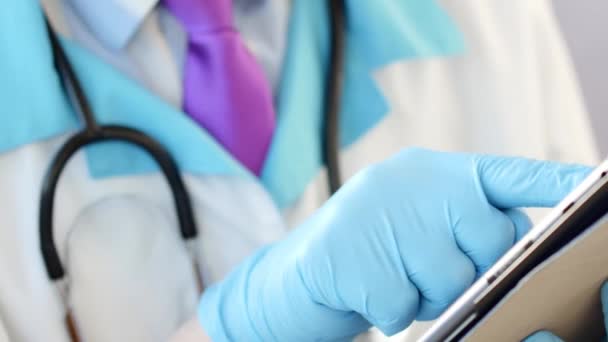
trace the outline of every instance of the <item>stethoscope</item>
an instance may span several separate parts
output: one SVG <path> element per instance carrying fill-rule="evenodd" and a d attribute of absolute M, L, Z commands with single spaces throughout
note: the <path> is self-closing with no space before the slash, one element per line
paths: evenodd
<path fill-rule="evenodd" d="M 143 132 L 133 128 L 117 125 L 101 125 L 96 121 L 94 113 L 81 84 L 56 34 L 46 18 L 46 24 L 52 49 L 55 68 L 57 69 L 70 102 L 75 111 L 81 116 L 85 124 L 83 129 L 71 136 L 61 147 L 53 158 L 43 179 L 40 199 L 39 220 L 39 232 L 41 252 L 48 277 L 55 283 L 61 283 L 66 274 L 53 239 L 53 213 L 56 188 L 62 172 L 73 155 L 83 147 L 107 141 L 120 141 L 130 143 L 144 149 L 159 166 L 171 190 L 177 214 L 181 236 L 188 245 L 197 237 L 197 228 L 189 195 L 174 158 L 158 141 Z M 341 186 L 339 162 L 339 115 L 342 92 L 346 21 L 344 0 L 332 0 L 328 2 L 330 14 L 330 58 L 324 97 L 324 113 L 322 143 L 322 156 L 328 172 L 328 193 L 333 194 Z M 73 340 L 78 340 L 73 323 L 68 311 L 68 326 Z M 198 268 L 194 262 L 196 272 L 199 280 Z M 202 291 L 202 283 L 198 289 Z"/>

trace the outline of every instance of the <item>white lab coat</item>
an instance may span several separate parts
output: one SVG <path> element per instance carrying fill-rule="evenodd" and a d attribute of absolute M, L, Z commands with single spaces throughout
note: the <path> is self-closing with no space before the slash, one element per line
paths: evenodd
<path fill-rule="evenodd" d="M 144 341 L 163 340 L 194 312 L 197 300 L 196 285 L 186 247 L 179 237 L 171 195 L 161 174 L 123 177 L 92 181 L 89 177 L 83 153 L 79 152 L 69 163 L 60 180 L 56 196 L 55 227 L 55 241 L 67 271 L 70 289 L 67 301 L 76 313 L 76 320 L 85 326 L 81 335 L 88 341 L 130 340 Z M 0 156 L 0 204 L 5 214 L 0 215 L 0 290 L 0 312 L 5 318 L 9 335 L 16 341 L 67 341 L 62 319 L 65 306 L 57 288 L 48 282 L 38 247 L 38 201 L 42 178 L 51 157 L 66 137 L 59 137 L 16 149 Z M 185 179 L 193 204 L 200 235 L 197 258 L 207 284 L 216 281 L 253 250 L 282 236 L 285 231 L 278 211 L 262 188 L 256 182 L 227 176 L 201 177 L 186 175 Z"/>
<path fill-rule="evenodd" d="M 365 166 L 382 160 L 406 146 L 422 146 L 437 150 L 478 152 L 593 164 L 598 161 L 598 151 L 571 61 L 555 20 L 550 2 L 546 0 L 535 1 L 517 0 L 506 2 L 498 0 L 441 0 L 441 4 L 454 19 L 464 35 L 467 51 L 456 57 L 411 60 L 395 63 L 378 71 L 374 77 L 389 100 L 391 111 L 387 117 L 361 139 L 345 150 L 340 157 L 345 177 L 349 177 Z M 308 216 L 326 196 L 326 182 L 324 173 L 319 173 L 298 203 L 285 214 L 292 225 Z"/>
<path fill-rule="evenodd" d="M 60 136 L 24 146 L 0 155 L 0 264 L 0 316 L 4 319 L 8 335 L 15 341 L 68 341 L 62 318 L 67 304 L 73 307 L 85 340 L 161 340 L 195 309 L 196 288 L 187 251 L 179 238 L 170 195 L 160 174 L 122 177 L 93 181 L 89 178 L 82 152 L 72 160 L 62 177 L 57 195 L 55 219 L 55 240 L 69 275 L 70 288 L 68 300 L 61 299 L 55 286 L 48 282 L 38 248 L 37 215 L 41 180 L 53 153 L 66 137 Z M 589 123 L 569 60 L 552 15 L 549 1 L 443 0 L 442 4 L 454 18 L 465 35 L 467 50 L 463 55 L 396 63 L 378 71 L 375 76 L 391 106 L 390 114 L 340 155 L 345 179 L 370 163 L 379 161 L 405 146 L 416 145 L 445 150 L 522 155 L 530 157 L 590 163 L 598 161 Z M 321 170 L 294 206 L 280 212 L 262 187 L 255 181 L 234 176 L 185 176 L 201 231 L 197 259 L 202 266 L 204 280 L 210 282 L 219 279 L 254 248 L 281 237 L 287 228 L 299 223 L 324 202 L 327 196 L 325 172 Z M 422 328 L 414 327 L 401 336 L 415 337 Z M 125 210 L 131 213 L 129 220 L 117 220 Z"/>
<path fill-rule="evenodd" d="M 8 336 L 6 332 L 6 327 L 5 329 L 4 324 L 0 318 L 0 342 L 10 342 L 8 338 Z"/>

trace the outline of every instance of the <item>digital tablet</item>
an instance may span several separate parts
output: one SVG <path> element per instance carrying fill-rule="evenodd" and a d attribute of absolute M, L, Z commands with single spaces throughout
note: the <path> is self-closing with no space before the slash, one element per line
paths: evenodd
<path fill-rule="evenodd" d="M 428 342 L 443 341 L 457 341 L 461 339 L 532 269 L 606 214 L 608 210 L 608 159 L 601 164 L 573 191 L 550 212 L 539 224 L 535 226 L 485 273 L 460 297 L 443 313 L 427 333 L 423 335 L 420 341 Z"/>

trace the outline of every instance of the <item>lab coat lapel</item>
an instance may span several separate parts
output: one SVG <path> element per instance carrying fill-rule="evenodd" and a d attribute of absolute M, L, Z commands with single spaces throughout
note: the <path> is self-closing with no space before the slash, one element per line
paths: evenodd
<path fill-rule="evenodd" d="M 133 82 L 76 45 L 65 40 L 64 45 L 84 86 L 85 90 L 96 113 L 97 120 L 102 123 L 122 125 L 139 129 L 155 138 L 170 151 L 183 171 L 196 174 L 213 174 L 238 175 L 251 178 L 251 175 L 236 161 L 204 130 L 193 122 L 190 118 L 140 87 Z M 122 143 L 112 143 L 92 147 L 88 152 L 89 166 L 94 176 L 118 175 L 147 172 L 155 169 L 155 165 L 146 154 Z"/>
<path fill-rule="evenodd" d="M 0 14 L 0 53 L 2 57 L 0 65 L 0 103 L 2 104 L 0 130 L 0 152 L 4 152 L 36 140 L 46 139 L 76 128 L 77 124 L 75 117 L 69 113 L 69 106 L 62 92 L 59 80 L 53 67 L 51 51 L 40 6 L 36 0 L 10 0 L 3 2 Z"/>
<path fill-rule="evenodd" d="M 285 60 L 278 100 L 278 125 L 263 171 L 262 182 L 279 206 L 284 208 L 294 203 L 321 168 L 320 142 L 324 81 L 329 42 L 328 15 L 325 3 L 319 0 L 294 1 L 289 33 L 289 50 Z M 357 6 L 349 6 L 349 31 L 344 99 L 341 117 L 341 144 L 346 147 L 362 135 L 386 114 L 388 107 L 371 74 L 379 66 L 401 58 L 415 58 L 449 54 L 461 51 L 462 41 L 458 31 L 434 2 L 424 5 L 416 1 L 399 2 L 384 0 L 371 2 L 357 2 Z M 5 112 L 20 120 L 4 120 L 0 128 L 0 152 L 77 129 L 80 124 L 67 102 L 52 62 L 51 53 L 39 4 L 34 0 L 8 1 L 0 15 L 1 52 L 3 57 L 0 69 L 0 89 Z M 237 175 L 253 178 L 251 174 L 240 165 L 206 132 L 184 115 L 148 92 L 74 43 L 64 39 L 63 43 L 101 123 L 121 124 L 141 130 L 155 138 L 171 152 L 183 171 L 196 174 Z M 88 149 L 87 154 L 90 171 L 96 177 L 155 172 L 156 167 L 148 155 L 124 143 L 105 143 Z M 380 25 L 390 22 L 395 24 L 384 31 L 391 42 L 401 41 L 409 44 L 391 44 L 400 48 L 389 49 L 376 39 L 378 26 L 365 26 L 366 13 L 377 15 Z M 425 21 L 445 23 L 440 27 L 425 25 Z"/>
<path fill-rule="evenodd" d="M 340 144 L 343 149 L 359 140 L 389 112 L 388 103 L 373 78 L 373 73 L 388 64 L 399 60 L 451 56 L 464 51 L 464 40 L 459 29 L 436 1 L 400 0 L 346 1 L 346 46 L 344 66 L 344 85 L 341 111 L 339 115 Z M 292 8 L 289 27 L 288 47 L 283 66 L 277 107 L 278 117 L 277 126 L 262 175 L 262 181 L 280 207 L 285 208 L 292 206 L 322 169 L 321 145 L 325 81 L 329 57 L 329 17 L 327 1 L 319 0 L 294 0 Z"/>
<path fill-rule="evenodd" d="M 5 115 L 12 115 L 13 120 L 4 119 L 0 128 L 0 152 L 72 131 L 81 125 L 70 107 L 53 64 L 52 54 L 40 6 L 36 0 L 10 0 L 0 12 L 0 48 L 3 58 L 0 68 L 0 97 Z M 183 171 L 200 174 L 221 174 L 251 177 L 209 134 L 194 123 L 183 113 L 173 108 L 88 52 L 68 40 L 61 40 L 95 112 L 96 119 L 101 123 L 123 125 L 138 129 L 155 138 L 170 151 Z M 89 147 L 87 153 L 90 171 L 93 176 L 99 177 L 150 172 L 156 170 L 156 166 L 149 156 L 136 148 L 123 143 L 113 142 Z"/>

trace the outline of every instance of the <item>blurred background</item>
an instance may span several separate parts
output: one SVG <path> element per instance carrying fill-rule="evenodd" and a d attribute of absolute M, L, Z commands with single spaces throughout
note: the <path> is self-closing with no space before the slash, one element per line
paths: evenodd
<path fill-rule="evenodd" d="M 608 1 L 602 0 L 554 0 L 554 7 L 577 71 L 584 98 L 593 121 L 596 137 L 603 155 L 608 154 L 608 135 L 602 128 L 608 127 L 608 115 L 605 114 L 608 107 L 608 95 L 606 91 L 608 84 L 606 60 L 608 62 L 608 22 L 607 18 L 608 10 Z"/>

